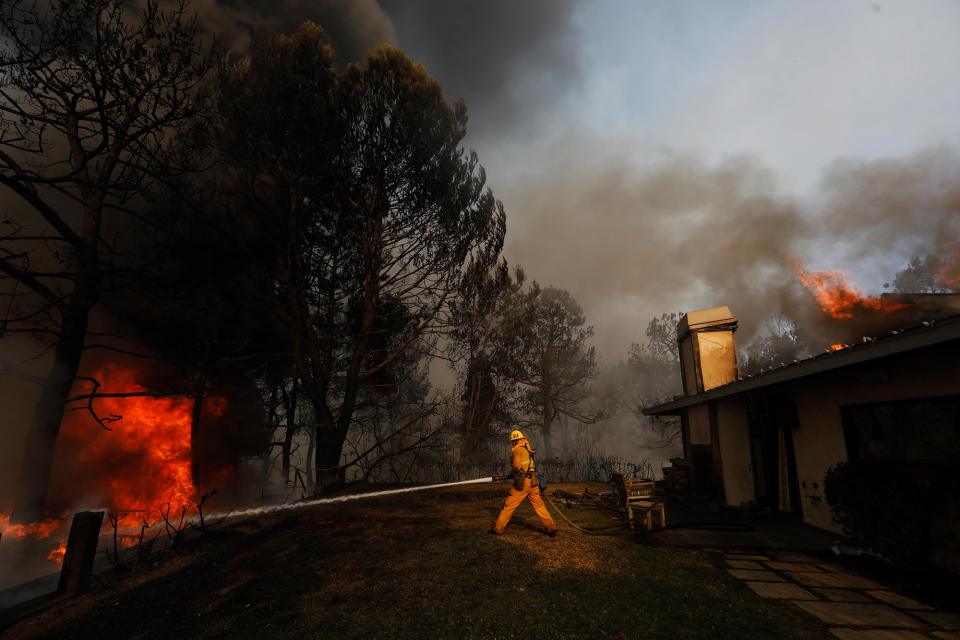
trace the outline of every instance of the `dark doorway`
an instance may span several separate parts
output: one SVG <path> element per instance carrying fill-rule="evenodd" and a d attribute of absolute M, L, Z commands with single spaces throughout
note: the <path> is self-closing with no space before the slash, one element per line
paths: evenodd
<path fill-rule="evenodd" d="M 751 398 L 748 405 L 749 434 L 755 487 L 758 505 L 773 510 L 789 512 L 802 517 L 802 508 L 793 442 L 793 432 L 798 424 L 796 405 L 790 398 L 782 394 L 765 394 Z"/>

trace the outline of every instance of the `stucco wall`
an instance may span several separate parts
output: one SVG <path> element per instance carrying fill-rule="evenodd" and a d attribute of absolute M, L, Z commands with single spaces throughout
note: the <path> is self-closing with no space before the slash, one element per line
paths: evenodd
<path fill-rule="evenodd" d="M 804 521 L 824 529 L 836 530 L 823 491 L 823 479 L 828 469 L 847 459 L 847 455 L 842 426 L 841 407 L 845 405 L 892 401 L 960 394 L 960 345 L 931 348 L 796 382 L 786 388 L 797 404 L 799 426 L 793 434 Z"/>
<path fill-rule="evenodd" d="M 689 444 L 698 445 L 707 445 L 711 444 L 711 438 L 708 408 L 707 404 L 698 404 L 690 407 L 688 411 L 688 424 L 690 440 Z"/>
<path fill-rule="evenodd" d="M 716 401 L 716 411 L 718 443 L 721 455 L 725 499 L 727 504 L 739 506 L 756 500 L 756 496 L 752 470 L 751 455 L 749 439 L 749 428 L 746 401 L 739 397 L 733 397 Z"/>

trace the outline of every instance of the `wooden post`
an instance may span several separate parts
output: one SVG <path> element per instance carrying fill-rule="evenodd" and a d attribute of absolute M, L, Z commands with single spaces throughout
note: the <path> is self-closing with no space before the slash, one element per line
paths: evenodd
<path fill-rule="evenodd" d="M 88 511 L 75 513 L 70 530 L 57 591 L 61 594 L 70 595 L 78 594 L 86 589 L 92 576 L 93 566 L 98 544 L 100 532 L 105 511 Z"/>

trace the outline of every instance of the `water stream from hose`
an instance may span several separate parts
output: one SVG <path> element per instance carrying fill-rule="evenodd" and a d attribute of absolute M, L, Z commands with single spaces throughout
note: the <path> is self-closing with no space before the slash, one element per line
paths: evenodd
<path fill-rule="evenodd" d="M 288 503 L 236 510 L 227 512 L 204 515 L 205 519 L 214 519 L 243 517 L 290 510 L 322 504 L 344 502 L 374 497 L 462 485 L 494 482 L 498 478 L 492 476 L 483 478 L 461 481 L 418 486 L 338 496 L 327 498 L 321 498 Z"/>

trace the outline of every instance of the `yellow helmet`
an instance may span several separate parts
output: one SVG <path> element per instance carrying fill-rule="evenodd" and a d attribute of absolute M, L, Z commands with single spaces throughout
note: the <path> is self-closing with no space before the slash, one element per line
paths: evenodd
<path fill-rule="evenodd" d="M 510 439 L 511 441 L 515 441 L 521 439 L 525 439 L 525 438 L 521 431 L 517 430 L 513 430 L 510 435 Z"/>

